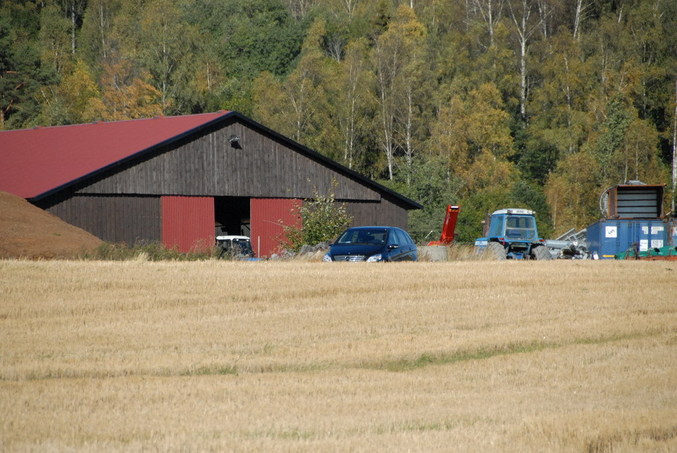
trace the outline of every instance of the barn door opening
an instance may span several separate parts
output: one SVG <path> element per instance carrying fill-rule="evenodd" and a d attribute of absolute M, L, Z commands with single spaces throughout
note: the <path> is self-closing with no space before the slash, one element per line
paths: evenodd
<path fill-rule="evenodd" d="M 250 236 L 251 232 L 250 219 L 250 199 L 246 197 L 215 197 L 214 209 L 215 209 L 215 236 L 232 235 Z"/>

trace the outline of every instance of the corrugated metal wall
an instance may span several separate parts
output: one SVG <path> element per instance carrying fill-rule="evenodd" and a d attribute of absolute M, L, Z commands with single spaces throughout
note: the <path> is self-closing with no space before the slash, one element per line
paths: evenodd
<path fill-rule="evenodd" d="M 275 253 L 279 252 L 279 246 L 284 236 L 283 225 L 300 225 L 300 219 L 294 216 L 294 212 L 303 202 L 297 199 L 274 199 L 252 198 L 250 202 L 251 236 L 252 246 L 257 257 L 268 257 Z"/>
<path fill-rule="evenodd" d="M 214 201 L 213 197 L 197 197 L 163 196 L 161 200 L 162 208 L 162 243 L 170 249 L 176 247 L 180 252 L 201 251 L 208 249 L 215 244 L 215 220 Z"/>
<path fill-rule="evenodd" d="M 64 197 L 51 206 L 39 206 L 73 225 L 88 231 L 103 240 L 112 243 L 125 243 L 132 246 L 141 242 L 157 242 L 161 241 L 160 198 L 155 196 L 148 197 L 140 196 L 76 196 L 70 197 Z"/>

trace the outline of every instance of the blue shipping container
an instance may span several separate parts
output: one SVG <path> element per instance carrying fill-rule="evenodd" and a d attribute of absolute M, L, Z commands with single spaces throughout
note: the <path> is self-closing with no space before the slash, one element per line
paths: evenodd
<path fill-rule="evenodd" d="M 651 248 L 658 248 L 668 245 L 673 241 L 674 227 L 669 223 L 662 220 L 603 220 L 591 225 L 587 229 L 587 241 L 590 252 L 597 255 L 601 259 L 614 259 L 616 254 L 623 252 L 636 245 L 640 251 L 645 251 Z"/>

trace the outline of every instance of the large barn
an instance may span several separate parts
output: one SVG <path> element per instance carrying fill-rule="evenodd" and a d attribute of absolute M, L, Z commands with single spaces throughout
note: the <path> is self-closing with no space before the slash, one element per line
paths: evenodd
<path fill-rule="evenodd" d="M 336 200 L 344 203 L 355 225 L 390 225 L 407 228 L 408 210 L 422 208 L 419 204 L 236 112 L 221 112 L 203 114 L 5 131 L 0 131 L 0 190 L 15 194 L 108 242 L 132 244 L 157 241 L 184 252 L 214 244 L 217 234 L 243 234 L 251 237 L 257 256 L 268 256 L 278 250 L 283 231 L 282 226 L 295 223 L 293 208 L 305 200 L 332 192 Z"/>

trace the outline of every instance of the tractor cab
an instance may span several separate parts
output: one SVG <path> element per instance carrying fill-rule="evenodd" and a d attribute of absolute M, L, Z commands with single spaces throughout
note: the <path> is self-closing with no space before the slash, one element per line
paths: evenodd
<path fill-rule="evenodd" d="M 499 259 L 550 259 L 550 253 L 545 244 L 545 240 L 539 237 L 534 210 L 512 208 L 497 210 L 490 215 L 485 223 L 485 237 L 479 238 L 475 241 L 476 248 L 492 253 Z"/>

